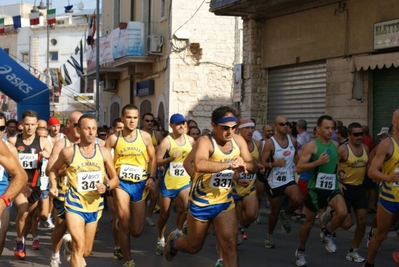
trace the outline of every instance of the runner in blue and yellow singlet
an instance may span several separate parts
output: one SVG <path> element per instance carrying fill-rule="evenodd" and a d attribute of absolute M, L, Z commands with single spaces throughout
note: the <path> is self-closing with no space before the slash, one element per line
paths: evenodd
<path fill-rule="evenodd" d="M 237 220 L 234 208 L 234 200 L 232 194 L 233 179 L 237 177 L 234 173 L 244 172 L 256 173 L 257 168 L 249 151 L 246 142 L 241 136 L 234 134 L 234 130 L 237 126 L 236 111 L 230 107 L 224 106 L 213 111 L 211 124 L 213 129 L 211 134 L 199 138 L 194 148 L 190 153 L 184 163 L 189 165 L 193 162 L 193 182 L 189 202 L 189 212 L 187 216 L 187 235 L 176 239 L 173 231 L 170 233 L 164 247 L 164 257 L 171 262 L 178 251 L 189 253 L 196 253 L 201 249 L 206 237 L 210 224 L 213 224 L 219 243 L 219 247 L 225 256 L 224 261 L 226 266 L 234 267 L 238 266 L 236 243 L 237 233 Z"/>
<path fill-rule="evenodd" d="M 145 217 L 146 197 L 149 191 L 153 188 L 156 171 L 156 163 L 155 150 L 151 140 L 150 134 L 139 129 L 138 130 L 139 114 L 138 108 L 132 104 L 128 104 L 122 110 L 122 115 L 121 119 L 125 127 L 116 134 L 109 136 L 106 142 L 106 147 L 110 149 L 114 148 L 114 160 L 115 168 L 119 176 L 120 183 L 117 189 L 113 192 L 119 223 L 119 239 L 125 267 L 134 267 L 135 263 L 131 258 L 130 251 L 130 236 L 139 237 L 142 233 L 144 227 Z"/>
<path fill-rule="evenodd" d="M 376 231 L 369 243 L 368 250 L 367 260 L 364 267 L 374 266 L 374 260 L 382 242 L 386 237 L 391 227 L 392 220 L 393 216 L 399 212 L 399 109 L 394 110 L 392 122 L 394 130 L 393 135 L 381 141 L 377 148 L 376 154 L 373 159 L 369 167 L 368 176 L 376 182 L 381 181 L 382 183 L 376 215 L 377 223 Z M 393 256 L 395 262 L 399 263 L 399 251 L 394 251 Z"/>
<path fill-rule="evenodd" d="M 183 163 L 192 149 L 192 146 L 194 142 L 193 138 L 185 134 L 185 125 L 186 121 L 183 115 L 179 114 L 173 114 L 170 119 L 170 126 L 173 132 L 163 140 L 159 146 L 157 152 L 157 161 L 158 167 L 165 167 L 165 175 L 160 180 L 160 214 L 158 220 L 158 239 L 156 249 L 156 255 L 162 255 L 165 242 L 164 236 L 165 228 L 169 215 L 171 201 L 176 198 L 177 220 L 178 224 L 174 234 L 178 236 L 181 235 L 184 222 L 186 219 L 186 212 L 188 204 L 188 197 L 191 184 L 191 177 L 184 168 Z"/>
<path fill-rule="evenodd" d="M 91 252 L 97 228 L 98 221 L 101 217 L 104 204 L 102 194 L 115 188 L 119 182 L 110 151 L 96 143 L 97 125 L 96 119 L 90 115 L 84 115 L 79 118 L 76 128 L 80 136 L 80 142 L 69 147 L 62 149 L 57 160 L 51 167 L 49 173 L 49 178 L 54 181 L 66 164 L 66 172 L 68 189 L 65 195 L 65 220 L 71 236 L 72 236 L 72 243 L 70 265 L 80 267 L 86 266 L 83 257 L 88 257 Z M 108 177 L 107 181 L 105 171 L 107 171 Z"/>

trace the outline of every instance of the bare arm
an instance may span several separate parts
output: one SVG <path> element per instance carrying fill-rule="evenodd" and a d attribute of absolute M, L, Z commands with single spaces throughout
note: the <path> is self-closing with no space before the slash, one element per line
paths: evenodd
<path fill-rule="evenodd" d="M 110 136 L 106 139 L 105 143 L 105 147 L 109 149 L 110 150 L 114 148 L 115 148 L 117 138 L 118 137 L 114 134 Z"/>
<path fill-rule="evenodd" d="M 56 180 L 60 171 L 64 164 L 68 164 L 71 160 L 73 155 L 73 147 L 66 147 L 68 148 L 63 148 L 59 153 L 59 154 L 54 163 L 50 165 L 48 162 L 47 170 L 49 168 L 50 168 L 48 174 L 49 179 L 51 184 L 50 187 L 49 191 L 51 195 L 56 196 L 58 195 L 58 192 Z"/>
<path fill-rule="evenodd" d="M 315 141 L 311 141 L 305 146 L 304 147 L 301 152 L 300 155 L 298 163 L 296 167 L 296 172 L 300 173 L 304 172 L 309 171 L 320 165 L 327 163 L 329 159 L 329 156 L 325 153 L 321 154 L 319 158 L 315 161 L 311 162 L 309 162 L 312 156 L 316 153 L 317 149 Z"/>
<path fill-rule="evenodd" d="M 57 141 L 54 146 L 51 154 L 48 160 L 48 163 L 46 169 L 46 175 L 49 176 L 49 174 L 50 170 L 52 166 L 57 160 L 62 149 L 63 149 L 65 145 L 65 141 L 66 140 L 62 139 L 58 141 Z M 56 176 L 53 181 L 50 177 L 49 177 L 50 187 L 57 188 L 57 183 Z M 57 177 L 59 175 L 58 173 Z"/>
<path fill-rule="evenodd" d="M 170 142 L 168 138 L 164 138 L 158 147 L 156 152 L 156 156 L 157 166 L 160 167 L 161 167 L 171 162 L 178 156 L 176 151 L 175 153 L 174 151 L 173 155 L 169 155 L 169 157 L 165 158 L 164 157 L 170 146 Z"/>
<path fill-rule="evenodd" d="M 40 137 L 40 144 L 42 151 L 40 151 L 43 157 L 48 159 L 50 157 L 52 150 L 52 148 L 50 142 L 47 138 L 43 137 Z"/>
<path fill-rule="evenodd" d="M 183 165 L 186 171 L 190 177 L 192 177 L 194 172 L 194 167 L 193 165 L 195 152 L 196 146 L 193 147 L 193 148 L 187 156 L 183 163 Z"/>
<path fill-rule="evenodd" d="M 239 165 L 236 166 L 235 167 L 236 163 L 239 164 L 239 160 L 233 159 L 233 169 L 238 168 L 245 172 L 252 173 L 256 173 L 258 170 L 257 163 L 256 165 L 251 154 L 248 148 L 247 142 L 245 140 L 242 136 L 238 135 L 234 135 L 236 141 L 240 147 L 240 152 L 241 152 L 240 156 L 243 160 L 245 164 L 244 165 L 244 170 L 241 169 Z"/>
<path fill-rule="evenodd" d="M 372 161 L 368 171 L 368 176 L 372 179 L 376 181 L 386 181 L 388 182 L 399 181 L 399 173 L 394 173 L 390 175 L 385 174 L 380 171 L 381 167 L 384 162 L 393 152 L 393 146 L 390 139 L 388 138 L 384 140 L 378 145 L 376 153 Z"/>
<path fill-rule="evenodd" d="M 205 173 L 214 173 L 229 169 L 231 163 L 227 162 L 219 162 L 211 161 L 209 160 L 209 156 L 212 151 L 212 144 L 208 136 L 202 136 L 204 137 L 200 137 L 197 141 L 197 145 L 194 154 L 194 167 L 198 172 Z"/>
<path fill-rule="evenodd" d="M 6 190 L 3 195 L 8 196 L 12 200 L 19 194 L 26 184 L 28 179 L 27 175 L 24 169 L 22 168 L 17 159 L 17 152 L 14 146 L 12 151 L 10 151 L 4 142 L 0 139 L 0 165 L 2 165 L 7 172 L 9 174 L 13 177 L 10 182 Z M 0 201 L 0 214 L 6 206 L 5 201 Z"/>
<path fill-rule="evenodd" d="M 109 179 L 109 185 L 111 190 L 116 188 L 119 184 L 119 178 L 115 169 L 113 160 L 110 151 L 105 147 L 100 147 L 104 159 L 104 163 L 106 168 Z M 103 184 L 97 184 L 97 191 L 98 189 L 100 194 L 105 193 L 107 187 Z"/>

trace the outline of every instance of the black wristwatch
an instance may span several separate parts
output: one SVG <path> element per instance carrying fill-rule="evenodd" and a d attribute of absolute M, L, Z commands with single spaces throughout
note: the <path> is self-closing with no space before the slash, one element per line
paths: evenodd
<path fill-rule="evenodd" d="M 108 182 L 104 183 L 104 184 L 106 187 L 106 191 L 109 192 L 110 190 L 110 186 Z"/>

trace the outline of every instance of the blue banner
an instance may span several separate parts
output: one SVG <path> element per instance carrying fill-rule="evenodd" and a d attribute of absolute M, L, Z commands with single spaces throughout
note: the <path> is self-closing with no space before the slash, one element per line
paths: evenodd
<path fill-rule="evenodd" d="M 21 119 L 20 114 L 27 109 L 31 109 L 37 111 L 41 119 L 47 120 L 49 117 L 49 90 L 46 84 L 42 82 L 25 69 L 10 57 L 0 47 L 0 77 L 1 91 L 6 95 L 18 103 L 18 118 Z"/>

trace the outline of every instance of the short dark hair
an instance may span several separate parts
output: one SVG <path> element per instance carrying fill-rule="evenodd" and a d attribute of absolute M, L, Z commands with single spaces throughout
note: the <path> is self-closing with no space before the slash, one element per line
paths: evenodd
<path fill-rule="evenodd" d="M 96 119 L 93 115 L 87 114 L 85 114 L 81 116 L 78 121 L 78 125 L 79 129 L 81 127 L 81 123 L 83 119 L 91 119 L 96 121 Z"/>
<path fill-rule="evenodd" d="M 22 115 L 22 119 L 23 119 L 27 117 L 34 117 L 38 120 L 39 118 L 38 113 L 36 111 L 32 110 L 27 110 L 23 112 Z"/>
<path fill-rule="evenodd" d="M 201 131 L 198 127 L 192 126 L 194 127 L 190 127 L 187 134 L 190 135 L 192 129 L 197 129 L 198 130 L 200 135 L 201 135 Z"/>
<path fill-rule="evenodd" d="M 128 110 L 137 110 L 138 112 L 138 108 L 133 104 L 129 104 L 125 105 L 122 109 L 122 116 L 126 115 L 125 114 L 125 111 Z"/>
<path fill-rule="evenodd" d="M 13 123 L 17 126 L 18 126 L 18 121 L 14 119 L 11 119 L 7 121 L 6 126 L 8 126 Z"/>
<path fill-rule="evenodd" d="M 222 106 L 216 109 L 212 112 L 212 118 L 211 116 L 212 122 L 222 118 L 228 113 L 232 113 L 233 115 L 237 117 L 237 110 L 231 107 L 226 106 Z"/>
<path fill-rule="evenodd" d="M 348 138 L 348 128 L 345 126 L 338 126 L 337 129 L 337 134 L 339 134 L 344 138 Z"/>
<path fill-rule="evenodd" d="M 352 133 L 353 128 L 362 128 L 362 129 L 364 133 L 364 130 L 361 125 L 360 123 L 356 122 L 351 122 L 353 123 L 349 124 L 348 129 L 348 133 Z"/>
<path fill-rule="evenodd" d="M 317 121 L 317 126 L 321 127 L 322 124 L 324 120 L 326 120 L 333 121 L 332 117 L 328 115 L 323 115 L 319 117 Z"/>
<path fill-rule="evenodd" d="M 302 129 L 306 131 L 307 129 L 307 124 L 306 120 L 302 119 L 301 119 L 299 120 L 298 120 L 296 125 Z"/>
<path fill-rule="evenodd" d="M 195 120 L 191 119 L 190 119 L 187 121 L 187 125 L 191 124 L 189 123 L 195 123 L 198 127 L 198 124 Z"/>
<path fill-rule="evenodd" d="M 112 128 L 113 126 L 115 128 L 117 125 L 117 123 L 122 123 L 122 122 L 121 118 L 117 117 L 119 118 L 114 119 L 112 124 Z"/>
<path fill-rule="evenodd" d="M 142 115 L 141 119 L 143 120 L 145 117 L 146 116 L 152 116 L 153 118 L 154 119 L 155 119 L 154 115 L 151 113 L 146 113 Z"/>

